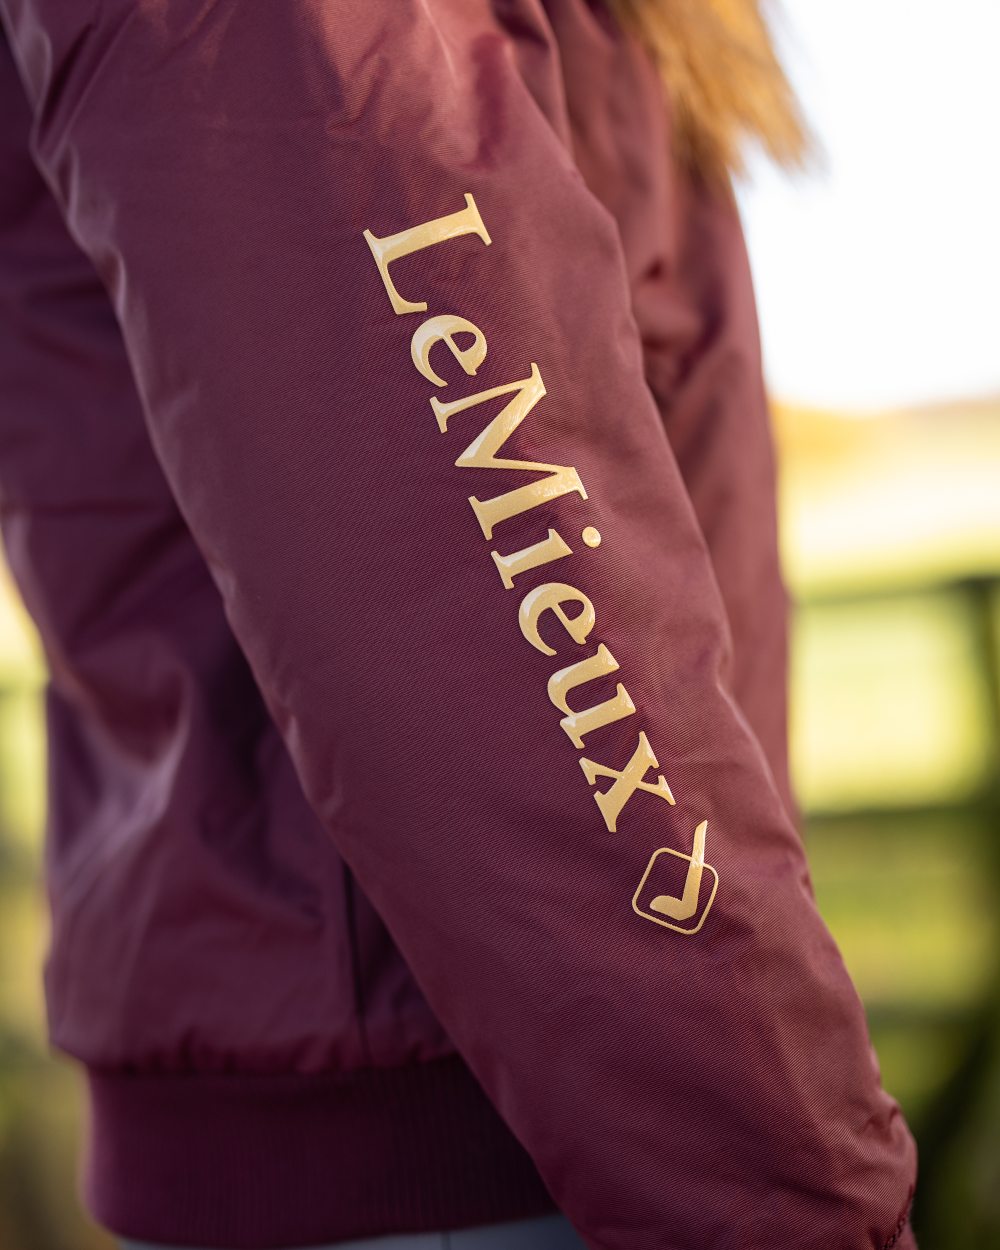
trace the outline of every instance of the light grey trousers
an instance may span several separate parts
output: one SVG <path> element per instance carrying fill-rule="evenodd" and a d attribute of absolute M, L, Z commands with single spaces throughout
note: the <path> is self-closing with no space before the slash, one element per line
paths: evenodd
<path fill-rule="evenodd" d="M 564 1215 L 554 1213 L 541 1217 L 499 1223 L 452 1231 L 395 1235 L 342 1242 L 333 1245 L 291 1248 L 287 1250 L 586 1250 L 586 1246 Z M 131 1240 L 120 1240 L 121 1250 L 190 1250 Z"/>

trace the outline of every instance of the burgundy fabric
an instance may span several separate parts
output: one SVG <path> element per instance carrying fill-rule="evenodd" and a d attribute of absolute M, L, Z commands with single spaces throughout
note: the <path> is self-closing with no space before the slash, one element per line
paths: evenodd
<path fill-rule="evenodd" d="M 882 1090 L 860 1003 L 814 904 L 788 783 L 785 735 L 786 598 L 777 563 L 773 466 L 750 276 L 733 204 L 676 171 L 656 72 L 596 0 L 410 0 L 246 5 L 232 0 L 0 0 L 20 79 L 5 62 L 0 113 L 0 499 L 9 560 L 47 650 L 51 790 L 45 864 L 53 924 L 45 975 L 52 1045 L 87 1066 L 92 1101 L 83 1194 L 96 1217 L 118 1233 L 153 1241 L 261 1247 L 517 1217 L 558 1203 L 594 1250 L 865 1250 L 905 1244 L 915 1149 L 897 1106 Z M 525 381 L 535 364 L 546 389 L 498 454 L 576 470 L 583 489 L 541 497 L 485 534 L 468 500 L 494 500 L 547 474 L 455 464 L 516 392 L 455 410 L 442 431 L 433 408 Z M 466 209 L 470 196 L 491 239 L 467 232 L 391 262 L 391 281 L 423 310 L 395 313 L 369 242 Z M 635 710 L 572 741 L 548 692 L 554 673 L 596 655 L 602 643 L 619 667 L 568 694 L 578 712 L 627 690 Z M 448 314 L 476 323 L 489 344 L 473 378 L 439 342 L 428 357 L 446 387 L 414 368 L 410 340 L 426 319 Z M 540 647 L 519 626 L 543 584 L 576 586 L 594 604 L 593 628 L 540 616 Z M 613 823 L 600 808 L 639 745 L 642 731 L 673 796 L 634 790 Z M 680 896 L 706 820 L 705 861 L 689 919 L 667 927 L 651 896 Z M 495 560 L 543 541 L 555 530 L 572 551 L 504 583 Z"/>

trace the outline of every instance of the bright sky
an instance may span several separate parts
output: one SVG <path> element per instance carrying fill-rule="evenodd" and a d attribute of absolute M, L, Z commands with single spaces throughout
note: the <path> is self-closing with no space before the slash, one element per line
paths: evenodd
<path fill-rule="evenodd" d="M 740 193 L 755 276 L 769 381 L 780 398 L 825 406 L 860 409 L 1000 393 L 1000 0 L 784 0 L 784 21 L 776 24 L 791 75 L 825 151 L 825 168 L 796 180 L 755 165 L 752 184 Z"/>

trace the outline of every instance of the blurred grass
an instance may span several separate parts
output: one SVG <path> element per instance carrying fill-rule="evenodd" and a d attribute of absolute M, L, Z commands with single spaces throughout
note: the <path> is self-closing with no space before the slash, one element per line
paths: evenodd
<path fill-rule="evenodd" d="M 82 1100 L 77 1074 L 70 1061 L 47 1050 L 41 970 L 48 938 L 48 916 L 40 863 L 45 797 L 45 751 L 42 691 L 45 669 L 37 638 L 4 570 L 0 565 L 0 1249 L 5 1250 L 111 1250 L 115 1240 L 85 1217 L 75 1192 Z"/>
<path fill-rule="evenodd" d="M 921 1170 L 914 1221 L 921 1250 L 1000 1250 L 1000 680 L 1000 400 L 983 400 L 858 421 L 826 413 L 778 409 L 783 559 L 799 604 L 793 638 L 790 729 L 793 772 L 806 815 L 804 829 L 818 901 L 864 1000 L 886 1087 L 899 1099 L 919 1141 Z"/>
<path fill-rule="evenodd" d="M 921 1250 L 1000 1250 L 1000 807 L 997 766 L 1000 742 L 1000 404 L 852 423 L 824 414 L 779 412 L 785 561 L 798 602 L 792 652 L 791 750 L 817 898 L 866 1005 L 885 1084 L 901 1102 L 920 1140 L 922 1165 L 917 1227 Z M 0 1249 L 9 1250 L 107 1250 L 113 1243 L 81 1213 L 75 1189 L 81 1105 L 75 1069 L 45 1045 L 41 967 L 48 935 L 40 869 L 45 764 L 41 694 L 45 667 L 20 603 L 0 576 Z"/>
<path fill-rule="evenodd" d="M 791 752 L 800 800 L 809 811 L 911 808 L 973 799 L 987 783 L 996 764 L 991 757 L 991 735 L 996 713 L 984 674 L 976 608 L 958 588 L 946 593 L 902 594 L 895 597 L 804 605 L 798 613 L 793 651 L 791 714 Z"/>

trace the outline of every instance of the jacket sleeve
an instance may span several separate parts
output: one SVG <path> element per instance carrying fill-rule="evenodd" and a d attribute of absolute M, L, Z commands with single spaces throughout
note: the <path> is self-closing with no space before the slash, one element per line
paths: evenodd
<path fill-rule="evenodd" d="M 552 1194 L 594 1250 L 865 1249 L 889 1243 L 912 1186 L 913 1145 L 895 1103 L 882 1092 L 859 1001 L 811 898 L 804 858 L 762 754 L 724 680 L 730 640 L 707 552 L 646 382 L 616 226 L 574 168 L 555 105 L 524 85 L 512 31 L 539 30 L 540 5 L 437 0 L 286 3 L 0 0 L 37 113 L 37 154 L 77 239 L 100 271 L 121 322 L 155 449 L 315 811 L 391 930 L 430 1003 L 494 1103 L 534 1158 Z"/>

